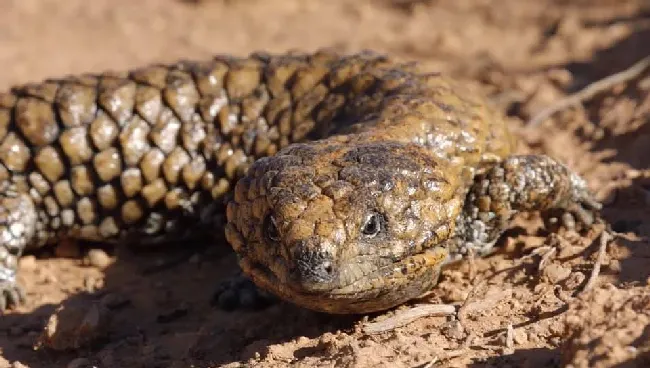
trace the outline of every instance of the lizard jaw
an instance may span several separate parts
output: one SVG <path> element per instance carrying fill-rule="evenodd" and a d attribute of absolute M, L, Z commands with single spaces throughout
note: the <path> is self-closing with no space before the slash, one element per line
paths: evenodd
<path fill-rule="evenodd" d="M 281 279 L 267 266 L 244 259 L 240 260 L 240 266 L 256 285 L 294 304 L 312 310 L 334 314 L 358 314 L 369 313 L 389 309 L 426 293 L 436 285 L 442 266 L 447 263 L 449 256 L 447 249 L 439 246 L 427 250 L 421 253 L 412 255 L 363 276 L 342 286 L 306 291 L 298 285 Z"/>

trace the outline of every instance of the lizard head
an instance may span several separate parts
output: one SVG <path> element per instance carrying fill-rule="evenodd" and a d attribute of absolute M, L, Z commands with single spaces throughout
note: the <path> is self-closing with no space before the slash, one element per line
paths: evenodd
<path fill-rule="evenodd" d="M 396 142 L 377 142 L 353 143 L 333 140 L 291 145 L 274 156 L 260 159 L 253 164 L 246 175 L 236 184 L 234 198 L 228 203 L 226 237 L 238 254 L 243 271 L 259 286 L 293 303 L 310 309 L 333 313 L 364 313 L 387 309 L 423 294 L 436 284 L 441 265 L 447 260 L 447 250 L 441 245 L 453 234 L 454 222 L 463 204 L 456 194 L 460 178 L 445 172 L 436 161 L 416 145 Z"/>

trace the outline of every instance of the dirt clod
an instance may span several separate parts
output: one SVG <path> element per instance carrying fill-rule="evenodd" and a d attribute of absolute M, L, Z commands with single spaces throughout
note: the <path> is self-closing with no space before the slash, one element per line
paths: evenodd
<path fill-rule="evenodd" d="M 92 249 L 88 252 L 86 260 L 88 265 L 101 269 L 103 269 L 109 266 L 111 262 L 111 258 L 107 255 L 105 251 L 100 249 Z"/>

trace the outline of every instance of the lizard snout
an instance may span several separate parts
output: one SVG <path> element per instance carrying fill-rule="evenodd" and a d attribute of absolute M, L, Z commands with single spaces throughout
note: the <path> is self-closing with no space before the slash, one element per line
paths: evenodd
<path fill-rule="evenodd" d="M 295 245 L 292 259 L 293 265 L 291 273 L 291 277 L 298 285 L 307 290 L 321 290 L 328 287 L 336 278 L 338 274 L 334 260 L 334 254 L 330 251 L 331 247 L 329 242 L 323 241 L 317 237 L 311 237 L 307 239 L 301 240 Z"/>

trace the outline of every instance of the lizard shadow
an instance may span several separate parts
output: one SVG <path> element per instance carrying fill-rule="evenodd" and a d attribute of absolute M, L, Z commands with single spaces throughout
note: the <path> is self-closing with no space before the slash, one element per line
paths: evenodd
<path fill-rule="evenodd" d="M 512 353 L 486 358 L 478 362 L 474 362 L 467 365 L 468 368 L 479 368 L 513 366 L 520 367 L 559 367 L 560 365 L 561 353 L 559 348 L 532 348 L 530 349 L 517 349 Z"/>
<path fill-rule="evenodd" d="M 559 367 L 568 364 L 574 353 L 573 348 L 565 343 L 557 347 L 549 348 L 515 349 L 512 353 L 499 356 L 490 357 L 468 365 L 468 367 L 476 368 L 510 366 L 541 367 Z M 646 367 L 650 359 L 650 354 L 645 350 L 633 358 L 616 364 L 611 366 L 618 368 L 629 368 Z M 628 346 L 637 348 L 645 343 L 648 339 L 648 333 L 650 330 L 650 325 L 644 329 L 644 333 Z M 605 358 L 605 356 L 594 354 L 589 361 L 590 366 L 598 363 L 599 359 Z M 589 346 L 597 341 L 593 340 L 588 345 L 580 348 L 589 350 Z"/>
<path fill-rule="evenodd" d="M 226 311 L 213 305 L 213 295 L 219 283 L 238 274 L 238 267 L 234 256 L 228 247 L 193 247 L 186 244 L 179 246 L 169 245 L 169 249 L 135 250 L 115 247 L 116 261 L 104 269 L 100 287 L 72 293 L 61 304 L 69 308 L 87 309 L 94 304 L 105 306 L 110 319 L 106 330 L 98 334 L 98 339 L 80 348 L 67 351 L 55 351 L 43 348 L 34 353 L 32 346 L 47 320 L 59 305 L 44 304 L 27 313 L 13 312 L 0 317 L 0 331 L 6 331 L 5 337 L 0 336 L 0 348 L 5 359 L 37 367 L 45 361 L 50 366 L 66 365 L 73 359 L 82 357 L 101 366 L 150 366 L 168 366 L 173 363 L 218 365 L 241 361 L 267 354 L 269 345 L 289 341 L 301 336 L 316 337 L 326 332 L 352 328 L 359 316 L 332 316 L 310 311 L 279 301 L 263 309 Z"/>

